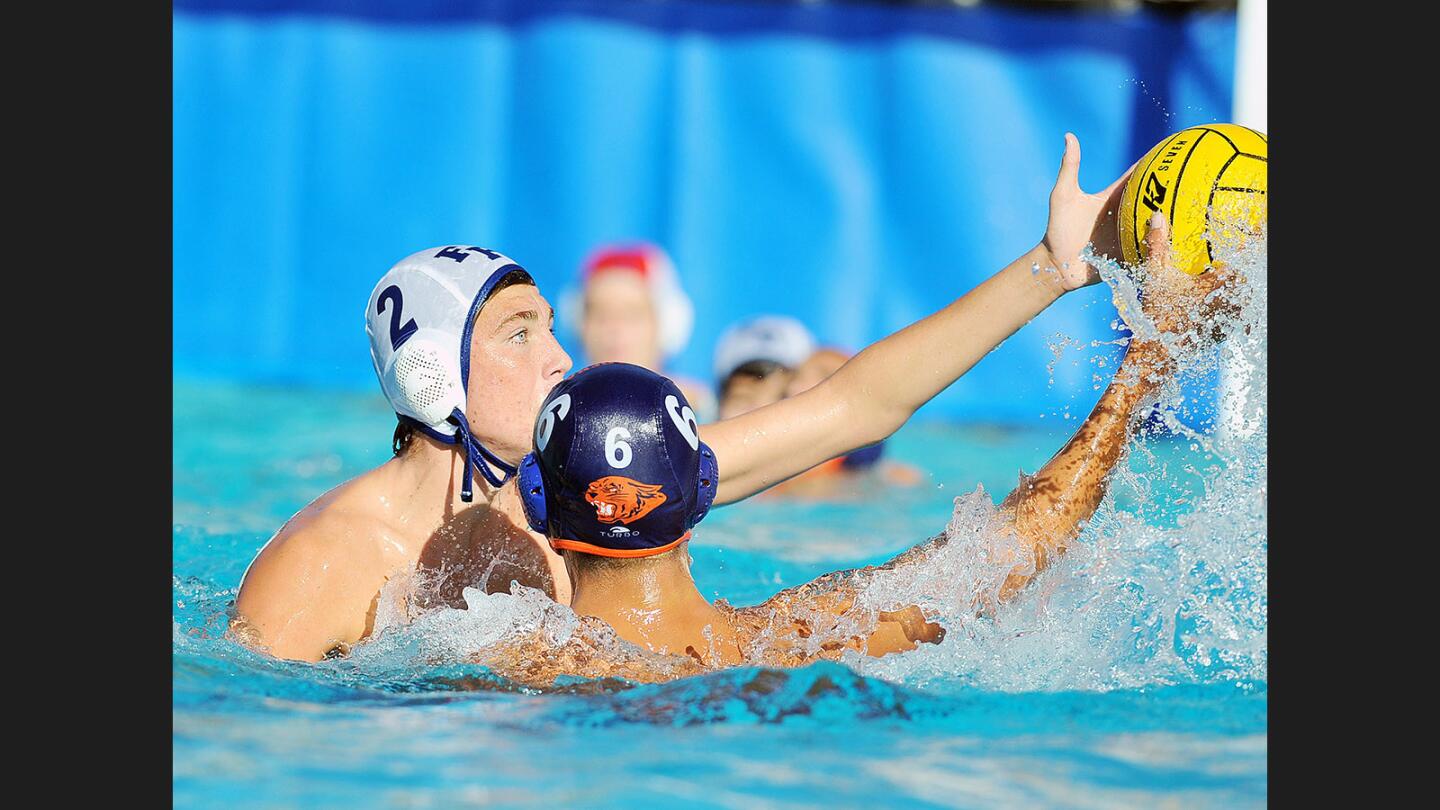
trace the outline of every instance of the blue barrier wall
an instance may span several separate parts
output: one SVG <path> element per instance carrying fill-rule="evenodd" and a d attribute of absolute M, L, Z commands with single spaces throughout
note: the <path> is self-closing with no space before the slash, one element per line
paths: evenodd
<path fill-rule="evenodd" d="M 1082 140 L 1082 187 L 1097 191 L 1170 130 L 1229 117 L 1233 79 L 1235 15 L 1051 14 L 1004 9 L 924 10 L 851 5 L 551 2 L 175 2 L 174 32 L 174 374 L 373 388 L 361 311 L 375 280 L 395 260 L 425 246 L 463 242 L 501 249 L 529 268 L 553 304 L 596 242 L 649 239 L 668 249 L 697 308 L 695 334 L 673 369 L 708 380 L 713 340 L 729 322 L 764 310 L 795 315 L 827 342 L 858 348 L 942 307 L 1040 240 L 1066 129 Z M 923 410 L 932 417 L 1030 421 L 1066 408 L 1082 416 L 1098 395 L 1089 358 L 1116 348 L 1058 348 L 1057 332 L 1086 344 L 1115 338 L 1107 289 L 1100 285 L 1063 298 Z"/>

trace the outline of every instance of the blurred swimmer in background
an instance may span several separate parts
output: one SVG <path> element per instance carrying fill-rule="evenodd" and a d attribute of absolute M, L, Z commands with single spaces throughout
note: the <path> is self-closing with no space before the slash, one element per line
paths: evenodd
<path fill-rule="evenodd" d="M 844 351 L 832 346 L 822 346 L 814 351 L 795 371 L 791 377 L 784 396 L 794 396 L 808 390 L 827 378 L 841 367 L 853 353 Z"/>
<path fill-rule="evenodd" d="M 714 356 L 714 371 L 719 402 L 719 419 L 729 419 L 783 399 L 795 371 L 802 366 L 815 350 L 816 342 L 809 330 L 795 318 L 779 315 L 760 315 L 734 323 L 725 329 L 718 340 Z"/>
<path fill-rule="evenodd" d="M 670 377 L 690 400 L 701 423 L 715 420 L 716 405 L 707 388 L 700 381 L 666 372 L 665 362 L 682 351 L 692 332 L 694 317 L 693 304 L 682 288 L 670 257 L 658 246 L 643 242 L 604 245 L 592 252 L 582 268 L 579 289 L 567 290 L 560 311 L 562 319 L 580 338 L 586 364 L 628 362 Z"/>
<path fill-rule="evenodd" d="M 731 418 L 810 390 L 838 370 L 852 355 L 836 348 L 819 346 L 810 331 L 795 318 L 774 314 L 751 317 L 731 325 L 722 333 L 714 355 L 721 419 Z M 881 474 L 888 482 L 907 485 L 919 482 L 921 473 L 909 465 L 882 462 L 884 440 L 833 459 L 773 487 L 767 495 L 813 499 L 860 497 L 876 492 L 872 474 Z"/>

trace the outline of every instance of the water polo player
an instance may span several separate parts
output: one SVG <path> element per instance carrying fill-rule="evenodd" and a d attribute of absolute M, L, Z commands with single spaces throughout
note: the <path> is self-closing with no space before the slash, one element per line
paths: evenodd
<path fill-rule="evenodd" d="M 816 342 L 809 330 L 795 318 L 778 315 L 759 315 L 731 324 L 720 334 L 714 353 L 713 370 L 721 420 L 737 416 L 784 398 L 787 386 L 796 369 L 802 365 L 815 349 Z"/>
<path fill-rule="evenodd" d="M 232 628 L 239 639 L 279 657 L 312 661 L 344 651 L 371 632 L 385 583 L 423 571 L 439 580 L 429 598 L 441 604 L 460 605 L 464 586 L 505 592 L 513 581 L 539 588 L 566 605 L 572 595 L 562 562 L 542 535 L 528 530 L 511 471 L 532 445 L 531 429 L 543 400 L 572 364 L 551 333 L 552 309 L 526 272 L 508 257 L 478 246 L 448 244 L 415 253 L 391 268 L 374 288 L 365 313 L 374 366 L 386 397 L 399 419 L 394 458 L 322 495 L 287 522 L 257 555 L 241 581 Z M 1100 254 L 1119 255 L 1113 201 L 1129 171 L 1097 196 L 1083 193 L 1078 186 L 1079 145 L 1069 134 L 1042 241 L 946 308 L 870 346 L 815 388 L 762 409 L 703 427 L 723 473 L 714 502 L 738 501 L 815 465 L 889 437 L 917 409 L 1060 296 L 1100 279 L 1079 253 L 1090 242 Z"/>
<path fill-rule="evenodd" d="M 731 666 L 749 661 L 755 634 L 769 624 L 747 620 L 747 611 L 709 604 L 694 585 L 684 547 L 715 501 L 720 475 L 715 452 L 702 441 L 689 401 L 672 381 L 633 364 L 611 363 L 589 367 L 556 386 L 542 407 L 534 433 L 535 450 L 520 463 L 519 488 L 531 529 L 545 534 L 556 551 L 563 553 L 573 588 L 572 607 L 578 614 L 599 618 L 613 626 L 622 638 L 661 653 L 687 654 L 706 666 Z M 938 626 L 925 623 L 915 607 L 873 618 L 867 631 L 845 640 L 844 645 L 876 656 L 914 648 L 916 641 L 936 641 L 943 636 Z M 831 602 L 825 607 L 844 613 L 849 603 Z"/>
<path fill-rule="evenodd" d="M 604 620 L 623 639 L 661 654 L 683 654 L 705 668 L 740 664 L 798 666 L 818 658 L 839 658 L 847 648 L 877 657 L 943 639 L 943 630 L 912 604 L 878 604 L 860 597 L 878 572 L 923 564 L 949 541 L 944 533 L 879 566 L 833 573 L 782 592 L 761 605 L 738 609 L 704 600 L 693 582 L 686 545 L 713 505 L 726 473 L 723 461 L 704 441 L 683 394 L 667 379 L 631 364 L 605 364 L 587 368 L 556 386 L 543 405 L 534 431 L 534 451 L 521 460 L 519 490 L 529 524 L 563 554 L 573 587 L 572 607 L 577 614 Z M 1001 601 L 1013 596 L 1064 551 L 1099 505 L 1137 413 L 1175 367 L 1168 350 L 1159 341 L 1133 339 L 1108 389 L 1069 441 L 1034 476 L 1024 476 L 999 506 L 1006 525 L 988 539 L 1001 576 L 979 591 Z M 1159 329 L 1195 338 L 1209 329 L 1194 326 L 1194 313 L 1224 305 L 1217 296 L 1201 304 L 1222 279 L 1217 273 L 1191 283 L 1163 264 L 1165 227 L 1149 235 L 1157 258 L 1155 293 L 1147 297 L 1146 312 Z M 485 661 L 507 676 L 543 686 L 559 675 L 618 674 L 606 661 L 572 656 L 559 661 L 541 638 L 520 643 L 542 647 Z M 622 675 L 644 681 L 694 673 L 660 663 L 648 672 L 630 660 Z M 505 660 L 529 662 L 522 669 L 505 665 Z M 961 609 L 987 607 L 982 599 Z"/>

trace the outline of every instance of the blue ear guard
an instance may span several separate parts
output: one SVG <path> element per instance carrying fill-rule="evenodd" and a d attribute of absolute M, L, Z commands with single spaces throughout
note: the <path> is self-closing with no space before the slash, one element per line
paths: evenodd
<path fill-rule="evenodd" d="M 548 530 L 546 493 L 540 465 L 534 452 L 526 454 L 521 461 L 516 475 L 524 512 L 530 528 L 537 533 L 546 534 Z M 718 490 L 718 464 L 711 448 L 703 442 L 699 442 L 699 472 L 693 510 L 686 522 L 687 529 L 696 525 L 707 516 Z"/>
<path fill-rule="evenodd" d="M 527 522 L 532 531 L 543 534 L 547 531 L 547 519 L 546 498 L 542 476 L 536 455 L 532 452 L 525 455 L 518 466 L 517 481 Z"/>
<path fill-rule="evenodd" d="M 699 463 L 700 469 L 697 483 L 696 504 L 693 512 L 687 523 L 687 528 L 691 528 L 706 517 L 718 490 L 718 464 L 712 450 L 704 442 L 700 442 L 699 447 L 700 458 Z"/>

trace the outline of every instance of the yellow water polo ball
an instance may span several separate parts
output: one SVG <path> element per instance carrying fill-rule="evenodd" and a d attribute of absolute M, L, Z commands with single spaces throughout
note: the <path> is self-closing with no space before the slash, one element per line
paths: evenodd
<path fill-rule="evenodd" d="M 1245 238 L 1263 231 L 1267 212 L 1268 143 L 1265 134 L 1236 124 L 1224 123 L 1189 127 L 1166 138 L 1149 151 L 1137 165 L 1122 194 L 1119 215 L 1120 242 L 1125 262 L 1136 266 L 1148 253 L 1144 241 L 1149 219 L 1159 210 L 1170 220 L 1172 265 L 1196 276 L 1213 265 L 1217 249 L 1240 246 Z"/>

